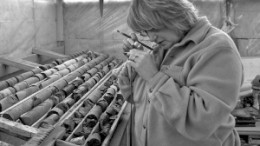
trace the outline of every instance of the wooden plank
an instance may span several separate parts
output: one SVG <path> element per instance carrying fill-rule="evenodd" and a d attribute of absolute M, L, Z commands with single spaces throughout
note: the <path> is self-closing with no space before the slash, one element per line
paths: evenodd
<path fill-rule="evenodd" d="M 0 141 L 0 146 L 14 146 L 12 145 L 2 141 Z"/>
<path fill-rule="evenodd" d="M 37 63 L 42 64 L 40 61 L 41 57 L 40 59 L 39 55 L 35 54 L 30 54 L 32 55 L 29 55 L 21 59 L 25 60 Z"/>
<path fill-rule="evenodd" d="M 64 24 L 63 19 L 64 21 L 63 10 L 63 0 L 57 0 L 56 9 L 56 17 L 57 19 L 56 24 L 57 36 L 56 34 L 57 38 L 57 41 L 60 42 L 64 42 Z"/>
<path fill-rule="evenodd" d="M 124 137 L 123 137 L 127 126 L 127 124 L 130 120 L 131 110 L 131 104 L 128 104 L 128 102 L 125 102 L 121 109 L 119 114 L 118 115 L 119 118 L 116 119 L 118 123 L 114 123 L 111 128 L 109 134 L 105 140 L 103 142 L 102 146 L 110 146 L 108 145 L 115 146 L 122 146 L 121 140 L 127 140 L 123 138 L 126 138 Z"/>
<path fill-rule="evenodd" d="M 31 138 L 29 137 L 25 137 L 21 135 L 15 134 L 17 133 L 13 133 L 10 131 L 6 131 L 8 130 L 2 129 L 0 127 L 0 140 L 3 141 L 13 144 L 15 143 L 15 145 L 19 144 L 20 145 L 21 143 L 25 143 L 24 142 L 29 140 Z M 7 141 L 9 140 L 11 139 L 11 141 Z M 14 142 L 17 141 L 19 142 Z"/>
<path fill-rule="evenodd" d="M 26 137 L 31 137 L 37 133 L 38 133 L 38 130 L 36 128 L 21 124 L 22 123 L 16 123 L 18 122 L 8 120 L 4 118 L 0 117 L 0 128 L 4 129 L 16 134 Z"/>
<path fill-rule="evenodd" d="M 78 146 L 78 145 L 68 142 L 58 139 L 57 138 L 55 145 L 58 146 Z"/>
<path fill-rule="evenodd" d="M 24 70 L 29 71 L 27 70 L 32 70 L 32 69 L 41 65 L 41 64 L 36 63 L 29 61 L 17 58 L 3 57 L 5 56 L 1 57 L 0 58 L 0 63 L 10 66 L 18 68 Z"/>
<path fill-rule="evenodd" d="M 0 131 L 0 141 L 1 139 L 0 144 L 0 146 L 19 146 L 27 141 L 26 140 L 21 139 L 13 135 L 9 135 Z"/>
<path fill-rule="evenodd" d="M 62 54 L 49 50 L 39 49 L 33 48 L 32 51 L 33 53 L 44 56 L 47 56 L 51 58 L 58 59 L 56 58 L 60 58 L 69 57 L 66 55 Z"/>
<path fill-rule="evenodd" d="M 57 126 L 52 132 L 51 130 L 51 134 L 50 132 L 47 137 L 44 139 L 43 140 L 41 144 L 38 146 L 54 146 L 55 142 L 57 139 L 61 139 L 64 135 L 66 133 L 66 129 L 65 127 Z"/>
<path fill-rule="evenodd" d="M 239 134 L 240 135 L 260 135 L 260 127 L 235 127 L 235 128 Z"/>

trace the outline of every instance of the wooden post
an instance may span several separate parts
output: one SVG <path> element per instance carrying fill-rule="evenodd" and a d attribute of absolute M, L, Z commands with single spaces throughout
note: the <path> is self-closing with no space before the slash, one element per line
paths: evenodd
<path fill-rule="evenodd" d="M 36 63 L 29 61 L 21 59 L 16 58 L 4 57 L 4 56 L 0 58 L 0 63 L 2 63 L 6 65 L 12 66 L 23 70 L 31 70 L 36 67 L 40 66 L 41 64 Z"/>
<path fill-rule="evenodd" d="M 33 48 L 32 51 L 33 53 L 44 56 L 49 57 L 55 59 L 67 57 L 69 56 L 63 54 L 57 53 L 53 51 L 45 49 L 39 49 Z"/>
<path fill-rule="evenodd" d="M 57 41 L 57 46 L 59 47 L 63 46 L 64 48 L 64 29 L 63 14 L 63 0 L 57 0 L 56 11 L 56 15 L 57 21 L 56 25 Z M 64 51 L 65 53 L 65 50 Z"/>
<path fill-rule="evenodd" d="M 38 129 L 36 129 L 36 128 L 25 125 L 12 121 L 8 120 L 4 118 L 0 117 L 0 128 L 10 132 L 13 133 L 20 135 L 24 137 L 30 138 L 34 136 L 34 135 L 38 133 Z"/>

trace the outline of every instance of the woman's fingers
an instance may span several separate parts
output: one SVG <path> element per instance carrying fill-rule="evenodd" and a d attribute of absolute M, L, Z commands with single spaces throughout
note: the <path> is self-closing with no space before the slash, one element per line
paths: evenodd
<path fill-rule="evenodd" d="M 126 48 L 130 50 L 132 48 L 132 44 L 128 41 L 128 38 L 127 40 L 123 40 L 123 43 L 125 47 Z"/>
<path fill-rule="evenodd" d="M 130 35 L 132 40 L 134 41 L 138 41 L 137 35 L 135 33 L 131 33 Z"/>
<path fill-rule="evenodd" d="M 138 42 L 134 42 L 134 46 L 139 50 L 143 50 L 143 49 L 142 45 Z"/>
<path fill-rule="evenodd" d="M 150 53 L 141 50 L 133 49 L 128 53 L 130 54 L 129 59 L 129 63 L 142 78 L 148 81 L 149 80 L 158 72 L 158 69 Z"/>
<path fill-rule="evenodd" d="M 134 64 L 140 61 L 138 60 L 142 59 L 140 57 L 144 55 L 142 54 L 146 53 L 140 50 L 134 49 L 130 50 L 131 51 L 127 54 L 129 54 L 129 59 L 128 59 L 131 63 L 130 62 L 131 66 L 136 67 L 136 64 Z"/>
<path fill-rule="evenodd" d="M 127 38 L 128 43 L 131 45 L 132 48 L 134 45 L 134 43 L 135 41 L 129 38 Z"/>
<path fill-rule="evenodd" d="M 134 49 L 132 50 L 130 50 L 130 55 L 135 55 L 139 56 L 140 55 L 148 53 L 142 50 Z"/>
<path fill-rule="evenodd" d="M 138 49 L 140 50 L 144 50 L 143 49 L 142 45 L 138 42 L 138 38 L 136 34 L 135 33 L 131 33 L 131 38 L 133 41 L 133 46 Z"/>

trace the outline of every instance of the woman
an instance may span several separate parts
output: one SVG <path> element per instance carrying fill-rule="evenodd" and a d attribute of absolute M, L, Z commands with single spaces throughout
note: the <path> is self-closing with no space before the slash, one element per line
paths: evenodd
<path fill-rule="evenodd" d="M 125 67 L 121 71 L 119 77 L 119 83 L 122 93 L 126 99 L 132 103 L 132 107 L 131 130 L 131 146 L 138 146 L 239 146 L 240 144 L 238 133 L 234 130 L 235 120 L 231 113 L 236 104 L 240 87 L 243 81 L 243 74 L 240 56 L 234 43 L 230 37 L 222 31 L 212 26 L 205 17 L 199 17 L 195 8 L 188 0 L 133 0 L 129 10 L 129 14 L 127 20 L 128 26 L 135 32 L 146 36 L 153 42 L 157 44 L 153 51 L 145 51 L 136 40 L 136 36 L 132 34 L 132 39 L 124 40 L 124 50 L 129 52 L 130 55 Z"/>

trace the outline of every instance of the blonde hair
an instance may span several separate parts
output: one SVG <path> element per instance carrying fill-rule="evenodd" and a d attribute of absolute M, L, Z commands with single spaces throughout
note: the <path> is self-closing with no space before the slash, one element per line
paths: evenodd
<path fill-rule="evenodd" d="M 140 32 L 144 30 L 148 31 L 153 29 L 157 30 L 165 28 L 175 30 L 176 32 L 183 33 L 187 32 L 195 23 L 198 19 L 197 9 L 196 9 L 192 3 L 187 0 L 132 0 L 127 19 L 127 23 L 130 28 L 134 31 L 136 32 Z"/>

